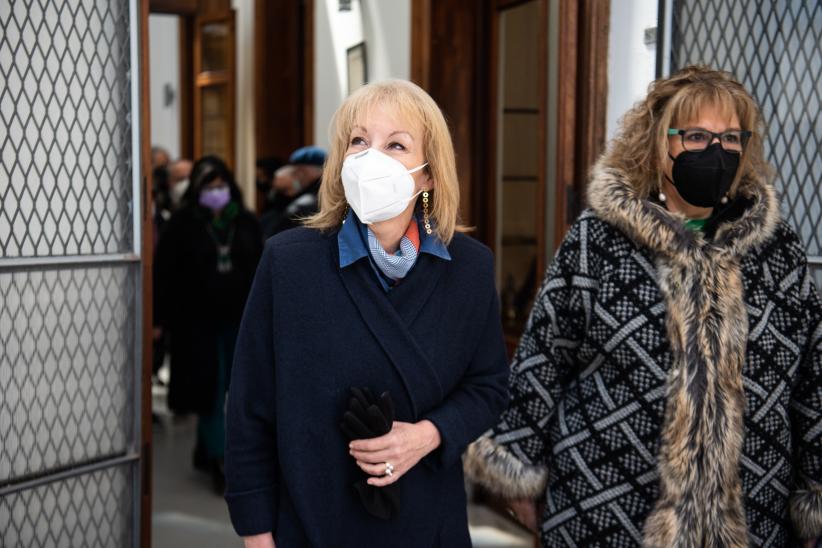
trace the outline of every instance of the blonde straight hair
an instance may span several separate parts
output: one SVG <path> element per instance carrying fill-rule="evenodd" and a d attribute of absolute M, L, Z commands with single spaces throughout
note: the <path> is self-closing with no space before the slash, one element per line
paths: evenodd
<path fill-rule="evenodd" d="M 305 226 L 325 231 L 339 228 L 347 207 L 341 176 L 341 170 L 353 128 L 362 123 L 369 111 L 377 105 L 391 109 L 400 118 L 422 129 L 423 135 L 424 158 L 428 165 L 425 170 L 434 183 L 429 200 L 431 207 L 430 214 L 437 237 L 447 246 L 456 231 L 463 232 L 468 230 L 459 224 L 459 185 L 456 172 L 454 148 L 444 116 L 434 100 L 420 87 L 410 82 L 401 80 L 389 80 L 365 85 L 354 92 L 346 99 L 334 114 L 329 131 L 330 149 L 324 166 L 319 195 L 319 212 L 305 220 Z"/>
<path fill-rule="evenodd" d="M 698 117 L 700 110 L 707 105 L 713 106 L 726 118 L 736 113 L 743 130 L 753 131 L 743 152 L 737 176 L 730 190 L 731 196 L 735 196 L 741 181 L 749 178 L 770 177 L 773 172 L 764 157 L 763 146 L 764 122 L 759 108 L 754 99 L 730 73 L 712 69 L 706 66 L 688 66 L 667 78 L 658 79 L 650 84 L 648 95 L 625 114 L 621 120 L 618 132 L 605 155 L 609 164 L 622 170 L 641 197 L 645 198 L 662 188 L 664 166 L 668 156 L 668 128 L 681 126 Z"/>

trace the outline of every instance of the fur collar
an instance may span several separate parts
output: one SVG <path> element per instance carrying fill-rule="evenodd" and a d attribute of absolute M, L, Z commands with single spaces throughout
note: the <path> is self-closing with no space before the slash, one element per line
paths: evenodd
<path fill-rule="evenodd" d="M 609 165 L 606 156 L 594 166 L 588 190 L 589 204 L 600 218 L 617 227 L 633 240 L 659 254 L 675 259 L 704 246 L 706 242 L 702 235 L 685 228 L 682 215 L 672 213 L 663 207 L 647 199 L 640 198 L 630 183 L 625 173 Z M 742 256 L 752 248 L 762 244 L 773 235 L 780 220 L 778 201 L 774 187 L 763 178 L 757 177 L 741 181 L 736 194 L 750 199 L 753 203 L 738 219 L 722 224 L 715 235 L 711 245 L 733 256 Z"/>

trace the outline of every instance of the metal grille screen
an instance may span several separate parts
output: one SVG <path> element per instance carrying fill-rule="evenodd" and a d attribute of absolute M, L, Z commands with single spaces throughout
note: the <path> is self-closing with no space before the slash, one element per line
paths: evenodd
<path fill-rule="evenodd" d="M 130 363 L 133 353 L 134 277 L 129 268 L 120 267 L 0 273 L 0 343 L 4 347 L 0 359 L 0 385 L 4 391 L 0 403 L 0 429 L 3 439 L 0 449 L 0 483 L 43 474 L 49 471 L 124 453 L 131 438 L 131 406 L 132 379 L 123 364 Z"/>
<path fill-rule="evenodd" d="M 777 170 L 777 187 L 780 191 L 785 217 L 797 231 L 805 244 L 816 275 L 817 287 L 822 287 L 822 136 L 822 2 L 799 0 L 767 1 L 691 0 L 672 0 L 670 65 L 672 72 L 688 64 L 703 63 L 732 72 L 752 93 L 761 106 L 768 129 L 765 145 L 769 161 Z"/>
<path fill-rule="evenodd" d="M 59 546 L 64 547 L 90 547 L 101 548 L 130 546 L 133 533 L 133 501 L 131 497 L 133 475 L 130 465 L 107 469 L 58 481 L 0 498 L 0 546 L 11 547 Z"/>
<path fill-rule="evenodd" d="M 135 0 L 0 0 L 0 295 L 0 546 L 130 546 L 139 540 L 138 517 L 139 454 L 135 437 L 139 407 L 136 365 L 140 352 L 141 266 L 139 256 L 139 220 L 134 203 L 135 175 L 132 161 L 137 128 L 132 127 L 137 69 L 135 65 Z"/>
<path fill-rule="evenodd" d="M 131 184 L 122 184 L 131 174 L 129 5 L 127 0 L 65 1 L 0 0 L 0 213 L 0 257 L 22 257 L 114 253 L 130 250 L 132 237 Z"/>

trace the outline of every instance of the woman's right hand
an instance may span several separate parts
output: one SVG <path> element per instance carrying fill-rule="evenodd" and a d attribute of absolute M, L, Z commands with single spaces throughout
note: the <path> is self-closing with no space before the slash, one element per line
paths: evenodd
<path fill-rule="evenodd" d="M 509 512 L 511 513 L 511 517 L 531 531 L 537 532 L 537 520 L 538 516 L 536 500 L 530 499 L 514 499 L 508 501 Z"/>
<path fill-rule="evenodd" d="M 273 535 L 269 532 L 269 533 L 243 537 L 245 548 L 277 548 L 273 539 Z"/>

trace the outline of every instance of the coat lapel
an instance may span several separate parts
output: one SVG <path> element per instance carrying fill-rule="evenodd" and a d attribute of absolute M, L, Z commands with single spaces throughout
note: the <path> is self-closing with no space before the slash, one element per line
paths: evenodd
<path fill-rule="evenodd" d="M 446 262 L 426 253 L 420 253 L 415 266 L 404 279 L 387 294 L 388 299 L 400 315 L 407 326 L 411 326 L 425 305 L 430 299 L 439 282 L 441 276 L 446 267 Z"/>
<path fill-rule="evenodd" d="M 379 285 L 367 260 L 363 259 L 339 270 L 342 281 L 367 326 L 399 375 L 407 394 L 415 421 L 444 398 L 439 376 L 411 332 L 410 326 L 435 288 L 445 266 L 432 257 L 429 263 L 416 265 L 420 270 L 398 285 L 391 293 L 399 292 L 389 298 Z"/>

